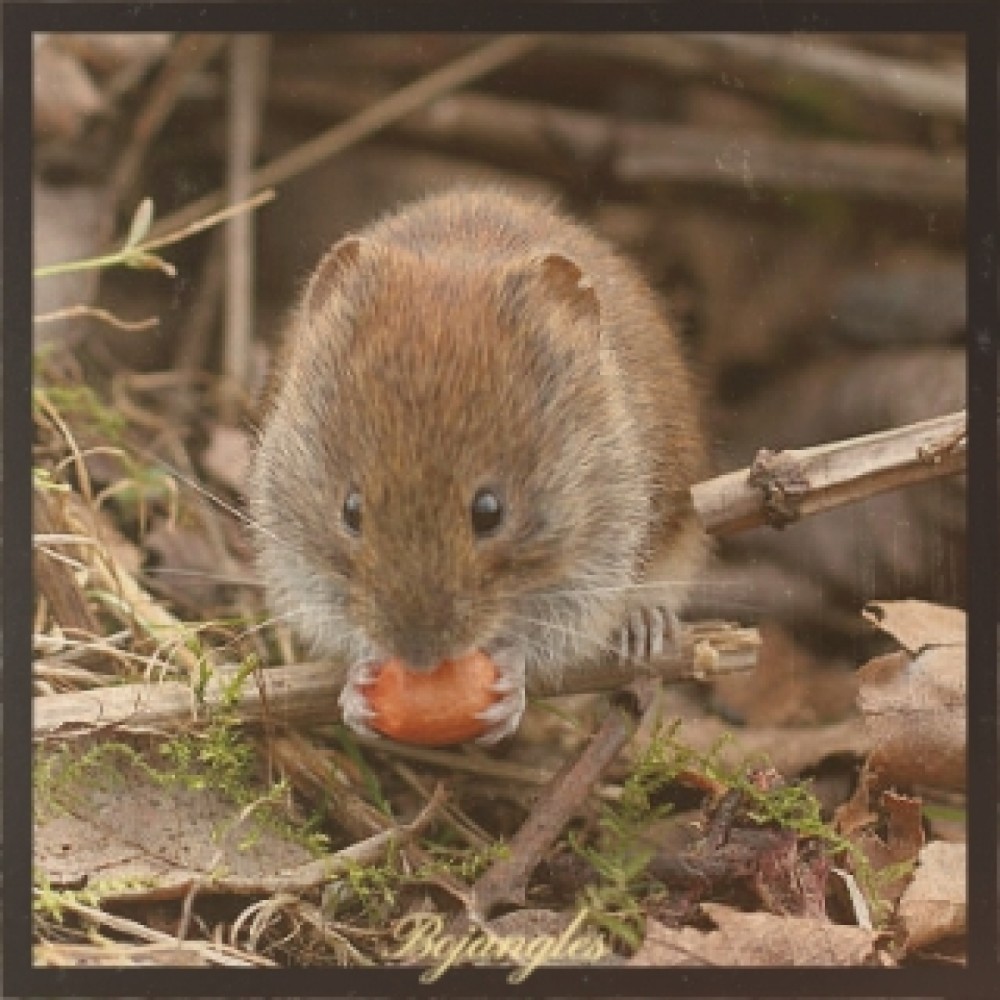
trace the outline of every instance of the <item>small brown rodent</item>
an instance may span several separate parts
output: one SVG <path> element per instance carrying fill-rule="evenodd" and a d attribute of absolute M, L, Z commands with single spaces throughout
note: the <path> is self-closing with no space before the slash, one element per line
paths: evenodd
<path fill-rule="evenodd" d="M 302 295 L 265 410 L 248 490 L 270 605 L 323 655 L 342 655 L 352 664 L 341 701 L 347 723 L 367 732 L 364 690 L 374 664 L 394 655 L 420 670 L 480 648 L 498 663 L 504 697 L 490 711 L 486 743 L 515 731 L 523 710 L 525 672 L 564 670 L 614 643 L 658 652 L 706 548 L 687 490 L 704 473 L 705 453 L 698 404 L 678 344 L 659 303 L 635 269 L 587 230 L 545 207 L 490 188 L 430 196 L 338 242 L 322 260 Z"/>

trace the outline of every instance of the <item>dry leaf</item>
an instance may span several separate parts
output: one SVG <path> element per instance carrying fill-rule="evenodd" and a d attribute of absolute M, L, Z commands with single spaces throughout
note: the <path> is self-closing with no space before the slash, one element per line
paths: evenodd
<path fill-rule="evenodd" d="M 859 672 L 860 685 L 858 701 L 874 746 L 869 759 L 869 767 L 878 773 L 883 784 L 922 784 L 940 788 L 963 790 L 966 784 L 966 654 L 964 646 L 931 646 L 911 661 L 905 654 L 893 654 L 870 661 Z"/>
<path fill-rule="evenodd" d="M 920 854 L 919 863 L 912 881 L 900 900 L 898 915 L 903 931 L 904 948 L 908 953 L 946 938 L 964 934 L 966 930 L 967 899 L 966 884 L 966 844 L 937 841 L 927 845 Z"/>
<path fill-rule="evenodd" d="M 924 844 L 922 817 L 923 804 L 921 799 L 887 791 L 882 794 L 881 801 L 886 814 L 886 843 L 895 862 L 913 861 Z"/>
<path fill-rule="evenodd" d="M 703 903 L 702 909 L 717 927 L 707 932 L 691 928 L 672 929 L 648 920 L 645 942 L 628 964 L 644 966 L 854 966 L 872 964 L 877 933 L 856 927 L 833 924 L 824 920 L 737 911 L 721 904 Z"/>
<path fill-rule="evenodd" d="M 931 646 L 966 646 L 966 625 L 965 614 L 962 610 L 916 600 L 888 602 L 872 602 L 865 608 L 864 617 L 881 630 L 892 636 L 905 649 L 914 655 Z"/>
<path fill-rule="evenodd" d="M 86 885 L 99 891 L 106 885 L 106 897 L 155 898 L 182 894 L 193 882 L 213 891 L 244 891 L 285 870 L 300 867 L 314 860 L 311 852 L 282 833 L 279 825 L 264 818 L 265 809 L 246 810 L 213 788 L 187 788 L 180 781 L 160 782 L 126 757 L 108 752 L 82 774 L 60 772 L 59 758 L 49 758 L 55 779 L 40 796 L 34 836 L 34 865 L 54 887 Z M 162 761 L 153 765 L 162 770 Z"/>
<path fill-rule="evenodd" d="M 837 829 L 851 840 L 863 853 L 874 872 L 915 861 L 924 841 L 922 822 L 922 800 L 888 791 L 878 794 L 878 777 L 866 768 L 861 773 L 857 788 L 852 798 L 837 809 L 835 815 Z M 890 881 L 883 880 L 879 887 L 878 895 L 884 902 L 892 902 L 899 898 L 908 883 L 908 874 L 904 871 Z"/>

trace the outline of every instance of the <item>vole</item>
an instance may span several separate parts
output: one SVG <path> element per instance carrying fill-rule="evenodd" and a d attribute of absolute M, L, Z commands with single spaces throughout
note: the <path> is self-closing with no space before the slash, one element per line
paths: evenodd
<path fill-rule="evenodd" d="M 687 490 L 705 471 L 704 437 L 693 382 L 660 302 L 636 270 L 590 231 L 546 206 L 492 188 L 454 190 L 416 202 L 339 241 L 321 260 L 301 296 L 263 415 L 247 491 L 269 603 L 321 654 L 346 657 L 350 665 L 341 701 L 346 723 L 371 735 L 364 691 L 380 661 L 397 656 L 419 671 L 478 649 L 494 659 L 501 697 L 485 714 L 487 744 L 515 731 L 523 711 L 525 675 L 566 670 L 613 645 L 633 657 L 655 654 L 676 635 L 676 612 L 701 563 L 706 546 Z"/>

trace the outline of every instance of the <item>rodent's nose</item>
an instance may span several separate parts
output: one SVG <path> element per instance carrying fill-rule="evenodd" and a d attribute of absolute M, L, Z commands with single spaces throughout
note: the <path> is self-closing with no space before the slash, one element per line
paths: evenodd
<path fill-rule="evenodd" d="M 465 645 L 461 640 L 454 601 L 442 597 L 429 606 L 426 602 L 419 602 L 419 606 L 407 608 L 396 605 L 396 613 L 390 627 L 390 644 L 392 651 L 414 669 L 428 671 L 434 668 L 444 659 L 452 658 L 465 650 Z"/>
<path fill-rule="evenodd" d="M 418 621 L 412 620 L 398 622 L 393 642 L 394 652 L 415 670 L 433 670 L 442 660 L 451 659 L 466 651 L 456 631 L 456 624 L 452 618 L 443 619 L 438 615 Z"/>
<path fill-rule="evenodd" d="M 448 658 L 448 653 L 446 645 L 433 636 L 422 634 L 412 634 L 401 638 L 395 645 L 395 652 L 412 670 L 429 672 L 438 666 L 442 660 Z"/>

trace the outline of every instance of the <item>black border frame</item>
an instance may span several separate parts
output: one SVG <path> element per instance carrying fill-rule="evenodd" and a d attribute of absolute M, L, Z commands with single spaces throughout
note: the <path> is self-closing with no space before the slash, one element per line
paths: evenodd
<path fill-rule="evenodd" d="M 1000 979 L 998 956 L 997 852 L 997 495 L 998 145 L 998 46 L 1000 7 L 990 0 L 931 2 L 924 0 L 744 0 L 653 2 L 407 2 L 141 3 L 8 2 L 3 5 L 4 231 L 3 444 L 3 612 L 6 702 L 4 708 L 4 995 L 298 995 L 335 996 L 413 995 L 622 996 L 661 995 L 883 996 L 995 996 Z M 890 31 L 964 33 L 967 39 L 968 189 L 967 216 L 969 475 L 967 526 L 969 545 L 969 963 L 965 968 L 849 969 L 654 969 L 626 968 L 540 969 L 517 988 L 508 984 L 504 970 L 459 968 L 425 988 L 412 969 L 338 970 L 44 969 L 31 966 L 31 910 L 30 711 L 30 631 L 32 592 L 30 480 L 31 304 L 31 89 L 31 32 L 112 31 L 540 31 Z"/>

